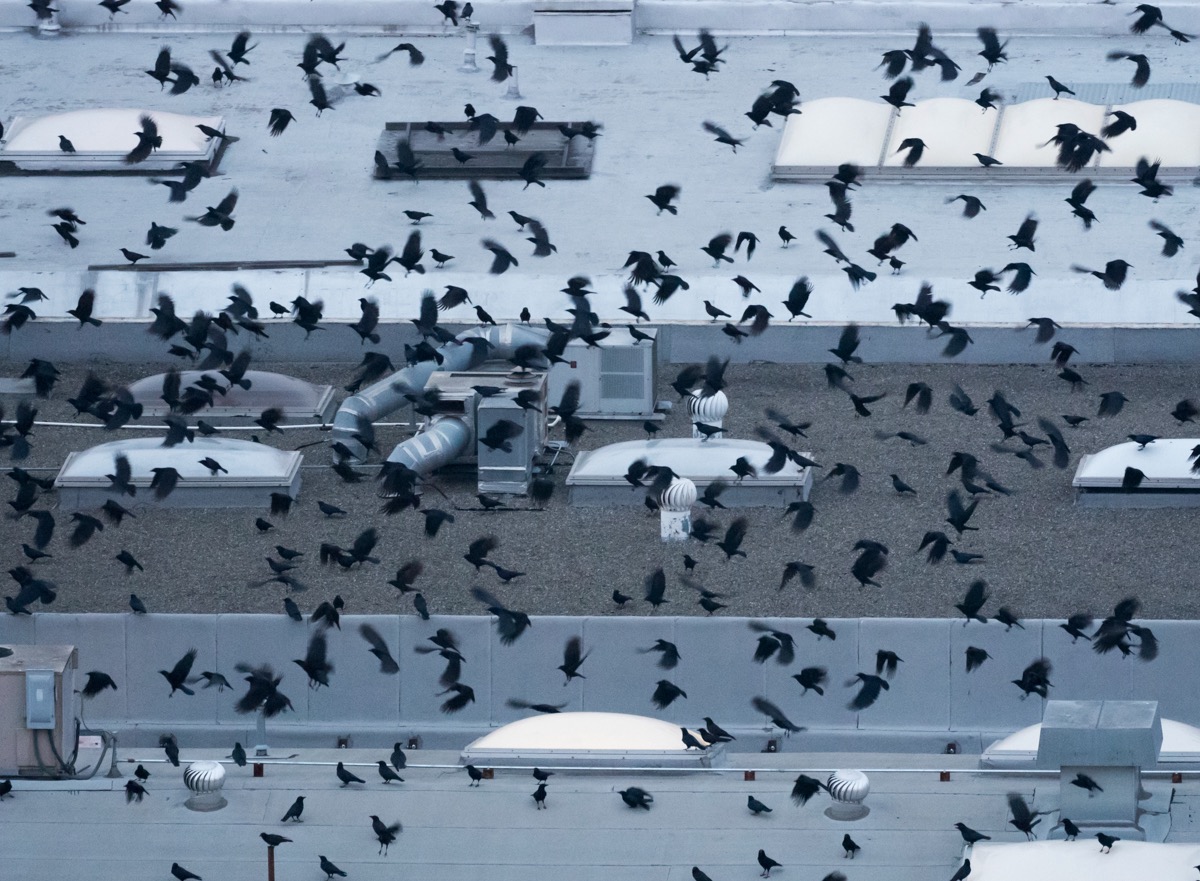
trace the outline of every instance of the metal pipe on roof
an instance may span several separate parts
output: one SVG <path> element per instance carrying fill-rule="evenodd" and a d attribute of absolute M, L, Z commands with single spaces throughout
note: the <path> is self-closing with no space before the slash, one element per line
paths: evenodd
<path fill-rule="evenodd" d="M 361 421 L 374 422 L 408 403 L 404 395 L 419 393 L 425 386 L 432 372 L 469 370 L 490 359 L 508 359 L 522 345 L 546 346 L 549 336 L 548 331 L 516 324 L 475 327 L 459 334 L 454 341 L 436 349 L 443 361 L 430 360 L 407 366 L 343 401 L 334 418 L 330 443 L 341 443 L 351 450 L 356 463 L 365 459 L 367 450 L 355 437 Z M 390 457 L 389 461 L 402 461 L 419 473 L 425 474 L 458 455 L 458 450 L 443 462 L 444 452 L 433 455 L 434 449 L 424 449 L 416 443 L 420 434 L 397 445 Z M 448 426 L 443 431 L 443 441 L 450 442 L 452 434 L 464 444 L 470 440 Z M 487 347 L 466 343 L 470 338 L 486 340 Z"/>
<path fill-rule="evenodd" d="M 739 766 L 690 767 L 629 766 L 539 765 L 540 769 L 550 771 L 611 773 L 618 769 L 621 773 L 656 773 L 674 776 L 699 773 L 722 774 L 752 772 L 766 774 L 831 773 L 845 766 L 816 767 Z M 867 767 L 856 770 L 871 774 L 937 774 L 946 773 L 988 777 L 993 776 L 1060 778 L 1061 769 L 963 767 L 949 765 L 934 767 Z M 281 759 L 266 757 L 252 760 L 251 764 L 321 767 L 334 767 L 339 764 L 349 768 L 371 768 L 377 766 L 377 761 L 352 762 Z M 1196 777 L 1195 771 L 1177 768 L 1142 770 L 1142 777 L 1168 778 L 1176 774 L 1185 774 L 1192 778 Z M 445 770 L 460 770 L 465 766 L 459 763 L 410 763 L 405 766 L 409 769 Z M 531 766 L 488 763 L 484 766 L 497 771 L 513 771 L 528 772 Z M 126 758 L 121 761 L 130 764 L 168 763 L 168 758 Z M 224 764 L 235 764 L 231 759 L 214 759 Z"/>

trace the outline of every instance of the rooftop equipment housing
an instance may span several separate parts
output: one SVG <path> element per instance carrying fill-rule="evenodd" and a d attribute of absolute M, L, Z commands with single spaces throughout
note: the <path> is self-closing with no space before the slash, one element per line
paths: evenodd
<path fill-rule="evenodd" d="M 542 373 L 508 375 L 509 391 L 480 399 L 475 413 L 476 435 L 476 452 L 478 463 L 478 487 L 481 492 L 493 492 L 523 494 L 527 492 L 532 478 L 533 459 L 544 449 L 546 434 L 546 375 Z M 492 449 L 482 442 L 491 428 L 504 421 L 510 421 L 522 427 L 522 433 L 508 441 L 509 449 Z M 537 409 L 519 407 L 515 400 L 516 394 L 524 388 L 537 392 Z"/>
<path fill-rule="evenodd" d="M 669 466 L 680 476 L 692 480 L 700 493 L 717 478 L 728 480 L 730 485 L 719 498 L 726 507 L 779 507 L 781 503 L 808 499 L 813 479 L 811 468 L 800 468 L 789 460 L 777 474 L 766 474 L 762 469 L 773 453 L 767 444 L 752 440 L 716 438 L 707 441 L 689 438 L 670 438 L 661 440 L 630 441 L 607 445 L 596 450 L 580 452 L 566 480 L 571 504 L 586 506 L 643 506 L 643 494 L 632 491 L 624 476 L 632 462 L 644 458 L 648 464 Z M 739 457 L 745 457 L 760 473 L 739 481 L 729 469 Z"/>
<path fill-rule="evenodd" d="M 7 138 L 0 146 L 0 173 L 74 173 L 181 174 L 177 164 L 186 161 L 206 162 L 210 172 L 215 171 L 226 142 L 218 138 L 209 138 L 196 128 L 200 123 L 223 133 L 225 126 L 224 118 L 219 116 L 193 116 L 169 112 L 122 108 L 91 108 L 33 117 L 16 116 L 7 127 Z M 125 163 L 125 156 L 139 143 L 140 117 L 148 115 L 157 125 L 163 144 L 144 161 L 134 164 Z M 59 145 L 59 136 L 66 137 L 76 150 L 72 153 L 63 151 Z"/>
<path fill-rule="evenodd" d="M 269 507 L 271 492 L 284 492 L 294 497 L 298 494 L 301 482 L 300 467 L 304 457 L 299 452 L 279 450 L 264 444 L 226 438 L 196 438 L 192 441 L 165 448 L 160 438 L 131 438 L 106 443 L 68 455 L 55 480 L 60 506 L 67 510 L 98 508 L 111 498 L 128 507 L 139 505 L 186 508 Z M 122 454 L 129 459 L 136 496 L 114 495 L 107 475 L 115 472 L 115 458 Z M 181 477 L 176 490 L 159 500 L 149 488 L 155 467 L 174 467 Z M 215 460 L 227 471 L 214 475 L 199 461 L 207 457 Z"/>
<path fill-rule="evenodd" d="M 78 657 L 75 646 L 51 645 L 11 645 L 12 653 L 0 659 L 0 776 L 57 776 L 61 769 L 55 753 L 67 760 L 75 751 L 79 698 L 75 691 Z"/>
<path fill-rule="evenodd" d="M 548 397 L 556 405 L 570 382 L 579 381 L 581 385 L 579 416 L 583 418 L 624 419 L 646 419 L 655 416 L 657 345 L 658 329 L 647 328 L 642 331 L 653 339 L 646 342 L 636 342 L 626 328 L 613 328 L 608 336 L 595 346 L 589 346 L 581 340 L 572 340 L 567 345 L 563 356 L 568 364 L 555 363 L 550 371 Z"/>

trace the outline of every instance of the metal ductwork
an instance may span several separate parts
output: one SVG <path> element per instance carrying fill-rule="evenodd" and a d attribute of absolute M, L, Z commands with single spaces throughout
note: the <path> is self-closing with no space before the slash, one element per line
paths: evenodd
<path fill-rule="evenodd" d="M 400 463 L 421 474 L 427 474 L 453 462 L 469 445 L 474 435 L 472 428 L 465 419 L 455 416 L 441 416 L 435 418 L 426 429 L 396 446 L 388 457 L 388 461 Z"/>
<path fill-rule="evenodd" d="M 330 443 L 342 442 L 359 462 L 365 459 L 367 450 L 354 438 L 361 420 L 375 422 L 407 404 L 406 393 L 420 393 L 434 371 L 465 371 L 478 366 L 485 361 L 510 358 L 521 345 L 546 346 L 550 331 L 514 324 L 474 327 L 458 335 L 455 342 L 444 345 L 437 350 L 444 361 L 429 360 L 405 367 L 344 401 L 336 413 L 332 427 Z M 463 420 L 445 416 L 423 432 L 398 444 L 387 459 L 402 462 L 419 473 L 426 474 L 456 458 L 471 440 L 474 431 Z M 491 344 L 485 355 L 482 347 L 463 342 L 470 338 L 480 338 Z"/>

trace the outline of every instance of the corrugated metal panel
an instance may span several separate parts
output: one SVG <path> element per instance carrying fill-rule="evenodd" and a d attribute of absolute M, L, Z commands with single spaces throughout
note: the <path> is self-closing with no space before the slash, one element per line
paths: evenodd
<path fill-rule="evenodd" d="M 1127 83 L 1079 83 L 1063 82 L 1075 92 L 1075 99 L 1083 102 L 1105 105 L 1117 105 L 1152 99 L 1172 99 L 1200 104 L 1200 82 L 1172 83 L 1150 83 L 1139 89 Z M 1044 98 L 1052 98 L 1054 94 L 1047 81 L 1021 84 L 1009 90 L 1004 90 L 1005 102 L 1015 103 Z"/>

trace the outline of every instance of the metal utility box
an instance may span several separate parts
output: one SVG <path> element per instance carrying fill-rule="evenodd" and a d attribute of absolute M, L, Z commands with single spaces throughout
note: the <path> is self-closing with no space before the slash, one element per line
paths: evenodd
<path fill-rule="evenodd" d="M 476 410 L 476 450 L 478 461 L 478 487 L 480 491 L 522 494 L 527 492 L 531 481 L 533 458 L 543 450 L 546 433 L 546 397 L 547 383 L 545 374 L 531 373 L 523 380 L 524 388 L 517 384 L 511 376 L 506 378 L 509 387 L 506 392 L 481 399 Z M 508 449 L 492 449 L 484 444 L 483 440 L 491 429 L 505 419 L 516 424 L 523 429 L 519 435 L 507 441 Z M 525 389 L 536 392 L 536 409 L 519 407 L 515 400 L 515 394 Z"/>
<path fill-rule="evenodd" d="M 1140 770 L 1156 766 L 1162 742 L 1162 729 L 1156 701 L 1048 701 L 1044 712 L 1037 759 L 1039 768 L 1060 768 L 1060 806 L 1062 813 L 1081 828 L 1121 829 L 1120 836 L 1128 839 L 1145 837 L 1138 824 L 1140 800 L 1147 797 L 1141 788 Z M 1080 786 L 1080 780 L 1091 785 L 1094 791 Z"/>
<path fill-rule="evenodd" d="M 75 722 L 78 716 L 78 697 L 76 693 L 77 651 L 74 646 L 37 645 L 12 645 L 12 654 L 0 659 L 0 776 L 56 776 L 59 770 L 55 754 L 65 757 L 74 752 Z"/>
<path fill-rule="evenodd" d="M 25 700 L 26 718 L 26 728 L 32 730 L 53 730 L 56 724 L 56 706 L 57 698 L 55 685 L 56 673 L 52 670 L 30 670 L 25 673 L 26 696 Z"/>
<path fill-rule="evenodd" d="M 645 328 L 640 331 L 651 337 L 648 341 L 636 342 L 626 328 L 613 328 L 610 334 L 596 346 L 589 347 L 584 341 L 573 340 L 567 345 L 563 356 L 568 363 L 552 365 L 549 377 L 549 399 L 556 405 L 570 382 L 579 381 L 581 386 L 579 416 L 583 418 L 620 419 L 648 419 L 655 414 L 657 329 Z"/>

